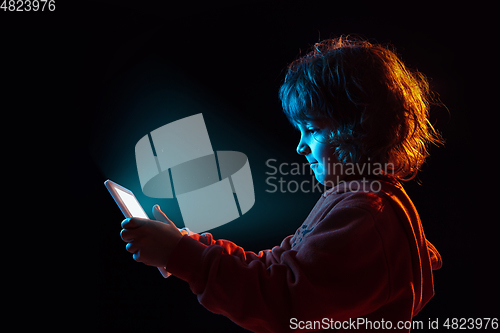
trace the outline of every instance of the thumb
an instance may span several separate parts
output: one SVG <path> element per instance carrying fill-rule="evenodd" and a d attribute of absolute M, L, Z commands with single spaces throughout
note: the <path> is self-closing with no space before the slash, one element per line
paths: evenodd
<path fill-rule="evenodd" d="M 157 203 L 153 208 L 153 212 L 154 218 L 158 221 L 174 224 L 170 220 L 161 210 L 159 205 Z"/>

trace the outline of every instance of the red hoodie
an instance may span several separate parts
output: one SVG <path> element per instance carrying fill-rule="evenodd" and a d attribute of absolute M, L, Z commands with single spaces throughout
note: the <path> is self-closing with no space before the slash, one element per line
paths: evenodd
<path fill-rule="evenodd" d="M 240 326 L 255 332 L 268 332 L 313 331 L 338 328 L 340 332 L 350 328 L 359 331 L 380 331 L 382 321 L 395 332 L 408 332 L 409 328 L 398 330 L 398 321 L 409 321 L 418 313 L 434 294 L 432 269 L 441 267 L 441 258 L 434 246 L 427 241 L 416 209 L 399 183 L 376 180 L 344 182 L 324 193 L 296 233 L 285 238 L 280 246 L 254 254 L 226 240 L 214 240 L 211 234 L 184 236 L 177 245 L 168 263 L 167 270 L 188 283 L 202 305 L 212 312 L 225 315 Z"/>

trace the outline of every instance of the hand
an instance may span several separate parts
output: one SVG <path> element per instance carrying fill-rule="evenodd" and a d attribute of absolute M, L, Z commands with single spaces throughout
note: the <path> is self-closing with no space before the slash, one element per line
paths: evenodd
<path fill-rule="evenodd" d="M 151 266 L 161 267 L 165 267 L 172 252 L 182 235 L 174 224 L 166 216 L 160 209 L 158 205 L 153 206 L 153 214 L 158 221 L 139 218 L 130 218 L 123 220 L 121 225 L 123 229 L 121 232 L 121 237 L 124 242 L 127 242 L 126 248 L 128 252 L 133 253 L 133 259 Z"/>

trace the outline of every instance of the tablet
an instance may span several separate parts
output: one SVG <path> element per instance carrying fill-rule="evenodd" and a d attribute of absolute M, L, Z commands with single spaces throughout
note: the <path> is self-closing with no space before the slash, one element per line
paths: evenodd
<path fill-rule="evenodd" d="M 150 219 L 145 212 L 135 196 L 132 191 L 110 180 L 106 180 L 104 184 L 119 207 L 121 211 L 126 218 L 135 217 Z"/>

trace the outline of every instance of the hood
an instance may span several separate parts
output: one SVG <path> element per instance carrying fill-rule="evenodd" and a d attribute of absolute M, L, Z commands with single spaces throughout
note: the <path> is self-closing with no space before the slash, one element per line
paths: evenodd
<path fill-rule="evenodd" d="M 412 259 L 414 296 L 413 317 L 417 314 L 434 295 L 433 270 L 441 268 L 442 264 L 441 256 L 433 244 L 426 239 L 422 225 L 419 216 L 415 207 L 401 185 L 396 182 L 391 182 L 379 181 L 382 185 L 380 193 L 389 199 L 403 226 L 409 241 Z"/>

